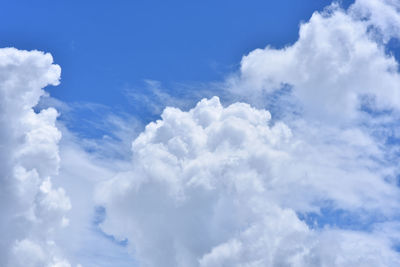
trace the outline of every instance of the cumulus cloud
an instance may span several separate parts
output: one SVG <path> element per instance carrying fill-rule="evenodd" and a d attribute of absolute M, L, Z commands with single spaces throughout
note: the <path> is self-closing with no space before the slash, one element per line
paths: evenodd
<path fill-rule="evenodd" d="M 120 129 L 97 140 L 81 139 L 62 127 L 65 138 L 60 144 L 61 132 L 56 126 L 58 113 L 54 108 L 37 106 L 46 85 L 58 85 L 61 67 L 54 65 L 51 55 L 36 51 L 22 51 L 12 48 L 0 49 L 0 208 L 3 218 L 0 222 L 0 266 L 50 266 L 67 267 L 80 262 L 85 266 L 130 265 L 135 261 L 124 254 L 125 243 L 140 266 L 387 266 L 399 266 L 400 225 L 398 220 L 400 204 L 397 132 L 400 78 L 397 59 L 388 52 L 387 45 L 392 38 L 399 38 L 399 2 L 390 0 L 358 0 L 345 11 L 337 3 L 313 14 L 310 20 L 301 25 L 298 41 L 281 49 L 269 47 L 255 50 L 243 57 L 239 71 L 226 79 L 224 95 L 248 101 L 222 105 L 218 97 L 200 100 L 190 111 L 169 107 L 163 111 L 160 119 L 147 125 L 144 131 L 132 142 L 132 160 L 127 165 L 124 161 L 126 148 L 121 148 L 134 133 L 125 120 L 110 116 L 95 127 Z M 156 110 L 166 103 L 182 106 L 186 103 L 160 91 L 157 83 L 151 82 L 153 99 L 142 98 Z M 80 209 L 70 209 L 74 203 L 79 203 Z M 100 250 L 103 257 L 94 260 Z M 95 212 L 95 205 L 103 206 Z"/>
<path fill-rule="evenodd" d="M 243 103 L 235 103 L 224 107 L 217 97 L 201 100 L 193 109 L 186 111 L 170 107 L 166 108 L 158 121 L 150 123 L 132 143 L 132 168 L 99 185 L 96 197 L 99 204 L 105 206 L 106 215 L 101 228 L 119 240 L 128 240 L 128 245 L 142 266 L 399 266 L 400 256 L 396 250 L 399 240 L 398 221 L 400 202 L 396 148 L 398 144 L 388 141 L 392 137 L 399 106 L 400 80 L 397 61 L 385 48 L 390 38 L 397 38 L 399 8 L 397 1 L 374 1 L 360 0 L 345 10 L 334 4 L 319 12 L 314 13 L 309 21 L 301 25 L 298 42 L 281 49 L 270 48 L 257 49 L 242 58 L 240 70 L 226 81 L 226 87 L 229 92 L 252 103 L 259 108 Z M 280 119 L 275 119 L 264 107 L 269 107 L 273 100 L 274 111 Z"/>
<path fill-rule="evenodd" d="M 61 137 L 61 132 L 54 126 L 58 113 L 54 108 L 43 109 L 37 112 L 33 109 L 38 102 L 40 97 L 45 94 L 42 88 L 48 85 L 58 85 L 60 75 L 60 66 L 54 65 L 51 55 L 36 51 L 23 51 L 12 48 L 0 49 L 0 162 L 0 179 L 1 183 L 0 192 L 0 207 L 2 218 L 0 225 L 0 232 L 2 237 L 0 243 L 0 266 L 71 266 L 63 258 L 52 238 L 54 231 L 68 224 L 66 213 L 72 206 L 63 188 L 54 188 L 50 177 L 58 172 L 60 159 L 58 151 L 58 143 Z"/>
<path fill-rule="evenodd" d="M 363 158 L 363 151 L 356 148 L 347 148 L 346 133 L 336 138 L 336 149 L 328 153 L 333 146 L 326 144 L 309 144 L 295 137 L 288 126 L 281 122 L 271 124 L 269 111 L 255 109 L 245 103 L 236 103 L 224 108 L 215 96 L 209 100 L 201 100 L 195 108 L 187 112 L 174 108 L 168 108 L 163 112 L 161 120 L 149 124 L 144 131 L 133 143 L 133 166 L 131 171 L 121 173 L 111 180 L 104 183 L 98 192 L 98 199 L 106 208 L 107 216 L 101 228 L 122 240 L 127 237 L 131 241 L 132 248 L 143 266 L 378 266 L 394 266 L 400 262 L 400 257 L 391 249 L 392 241 L 387 235 L 378 236 L 374 231 L 369 233 L 336 229 L 312 229 L 303 221 L 299 219 L 297 212 L 315 212 L 326 203 L 330 203 L 337 209 L 345 210 L 357 217 L 360 211 L 367 217 L 371 214 L 389 216 L 396 214 L 399 204 L 399 191 L 396 186 L 385 181 L 381 174 L 385 170 L 370 171 L 375 164 Z"/>
<path fill-rule="evenodd" d="M 395 0 L 382 0 L 378 1 L 370 0 L 358 0 L 352 6 L 349 11 L 351 15 L 357 19 L 362 19 L 369 26 L 373 28 L 376 34 L 374 37 L 381 37 L 381 41 L 385 42 L 389 41 L 392 37 L 398 38 L 400 37 L 399 32 L 400 28 L 400 16 L 399 12 L 400 8 L 400 3 Z"/>
<path fill-rule="evenodd" d="M 303 115 L 312 118 L 323 121 L 336 122 L 345 122 L 359 118 L 358 112 L 363 104 L 373 105 L 377 110 L 398 109 L 400 98 L 399 91 L 400 77 L 397 69 L 399 65 L 392 55 L 385 53 L 385 47 L 378 35 L 387 35 L 385 39 L 396 37 L 394 29 L 395 21 L 399 16 L 396 8 L 388 5 L 385 1 L 358 1 L 347 11 L 343 10 L 338 6 L 334 4 L 322 12 L 315 12 L 309 21 L 301 25 L 299 33 L 299 38 L 294 44 L 281 49 L 276 49 L 269 47 L 253 50 L 241 60 L 240 74 L 230 79 L 229 84 L 230 90 L 239 94 L 246 95 L 250 98 L 256 98 L 263 94 L 269 95 L 286 87 L 290 87 Z M 392 20 L 383 12 L 390 12 Z M 373 24 L 376 30 L 370 29 Z M 367 98 L 370 103 L 364 103 Z M 376 11 L 375 6 L 381 8 Z"/>

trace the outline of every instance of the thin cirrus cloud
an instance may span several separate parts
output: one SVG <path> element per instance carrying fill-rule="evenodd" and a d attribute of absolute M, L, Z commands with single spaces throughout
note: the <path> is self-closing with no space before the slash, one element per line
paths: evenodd
<path fill-rule="evenodd" d="M 387 52 L 387 43 L 398 36 L 400 18 L 398 2 L 358 0 L 345 11 L 334 3 L 301 25 L 298 40 L 292 45 L 279 49 L 268 47 L 254 50 L 242 58 L 239 71 L 230 75 L 222 84 L 223 92 L 230 99 L 241 99 L 247 101 L 223 105 L 218 97 L 200 100 L 192 109 L 186 111 L 172 107 L 165 108 L 160 119 L 147 125 L 132 143 L 130 162 L 115 158 L 105 150 L 119 151 L 118 144 L 108 139 L 88 140 L 75 135 L 57 120 L 58 112 L 53 108 L 33 110 L 44 93 L 43 86 L 58 84 L 60 70 L 49 55 L 36 51 L 27 52 L 10 48 L 0 49 L 1 169 L 1 207 L 3 218 L 0 222 L 1 241 L 0 266 L 108 266 L 400 266 L 400 256 L 397 249 L 400 242 L 398 168 L 398 126 L 400 78 L 396 59 Z M 125 141 L 132 133 L 124 119 L 114 119 L 118 128 L 115 134 Z M 162 105 L 163 99 L 175 103 L 172 97 L 156 90 L 157 101 L 145 98 L 148 103 Z M 101 219 L 93 223 L 94 206 L 101 206 Z M 89 146 L 95 149 L 90 152 L 84 150 Z M 103 258 L 96 259 L 100 250 Z M 124 254 L 126 248 L 132 256 Z"/>

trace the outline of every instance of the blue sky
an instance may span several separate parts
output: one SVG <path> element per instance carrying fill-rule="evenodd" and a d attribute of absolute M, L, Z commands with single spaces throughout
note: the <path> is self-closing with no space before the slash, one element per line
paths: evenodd
<path fill-rule="evenodd" d="M 188 83 L 218 81 L 231 72 L 237 70 L 242 56 L 257 48 L 262 48 L 268 45 L 279 47 L 292 43 L 298 38 L 299 22 L 308 20 L 314 11 L 322 10 L 329 2 L 325 0 L 285 1 L 268 1 L 256 0 L 248 2 L 240 1 L 125 1 L 5 1 L 0 13 L 0 42 L 4 48 L 8 46 L 29 50 L 36 49 L 52 53 L 56 63 L 62 66 L 62 82 L 60 86 L 48 89 L 52 96 L 66 102 L 85 101 L 129 109 L 130 105 L 124 94 L 125 89 L 143 90 L 144 85 L 143 81 L 148 79 L 159 81 L 173 92 L 174 83 Z M 351 1 L 342 1 L 343 6 L 347 6 Z"/>
<path fill-rule="evenodd" d="M 79 267 L 138 266 L 142 267 L 287 266 L 400 266 L 400 169 L 398 165 L 400 146 L 399 120 L 400 116 L 400 2 L 388 0 L 362 0 L 333 2 L 325 0 L 239 1 L 40 1 L 4 0 L 0 12 L 0 185 L 0 236 L 6 237 L 0 243 L 0 265 L 8 267 Z"/>

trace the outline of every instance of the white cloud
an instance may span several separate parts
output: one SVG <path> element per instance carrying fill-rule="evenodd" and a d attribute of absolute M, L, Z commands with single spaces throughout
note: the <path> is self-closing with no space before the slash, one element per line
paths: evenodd
<path fill-rule="evenodd" d="M 242 59 L 239 76 L 234 76 L 229 82 L 230 90 L 236 93 L 246 95 L 251 99 L 259 97 L 262 93 L 269 94 L 287 85 L 292 87 L 292 94 L 297 100 L 301 107 L 300 111 L 307 117 L 323 121 L 336 122 L 347 122 L 358 118 L 362 97 L 369 97 L 375 101 L 374 105 L 379 109 L 398 109 L 400 98 L 399 88 L 400 77 L 397 71 L 398 65 L 393 56 L 385 54 L 385 47 L 370 30 L 370 24 L 388 25 L 373 16 L 380 12 L 371 11 L 373 15 L 370 20 L 361 20 L 354 14 L 363 7 L 370 10 L 364 1 L 360 1 L 350 8 L 351 12 L 347 12 L 334 5 L 328 8 L 323 13 L 315 12 L 312 16 L 310 21 L 301 25 L 299 33 L 299 38 L 294 44 L 281 49 L 276 49 L 269 47 L 254 50 Z M 393 14 L 399 15 L 393 7 L 386 6 Z M 380 1 L 369 1 L 380 5 L 384 4 Z M 384 30 L 385 26 L 379 26 Z"/>
<path fill-rule="evenodd" d="M 60 74 L 60 66 L 54 65 L 51 55 L 36 51 L 22 51 L 12 48 L 0 49 L 0 163 L 0 176 L 1 185 L 0 190 L 2 219 L 0 223 L 0 231 L 2 238 L 0 245 L 0 266 L 70 266 L 67 262 L 63 259 L 52 239 L 53 232 L 66 222 L 65 214 L 71 207 L 70 201 L 62 188 L 53 188 L 50 176 L 57 174 L 60 160 L 58 152 L 58 143 L 61 137 L 61 133 L 55 126 L 55 121 L 58 115 L 56 109 L 50 108 L 36 112 L 32 109 L 38 102 L 40 97 L 46 93 L 41 89 L 49 84 L 57 86 Z"/>
<path fill-rule="evenodd" d="M 328 202 L 336 209 L 345 210 L 357 218 L 361 210 L 365 216 L 391 216 L 397 213 L 400 204 L 399 191 L 394 185 L 386 182 L 381 174 L 388 170 L 363 156 L 364 150 L 362 146 L 367 143 L 367 149 L 374 149 L 368 143 L 368 139 L 353 144 L 345 138 L 363 133 L 333 132 L 339 135 L 331 140 L 332 144 L 320 143 L 313 137 L 308 140 L 298 139 L 283 122 L 272 124 L 268 111 L 255 109 L 244 103 L 236 103 L 224 108 L 216 97 L 209 100 L 201 100 L 194 109 L 187 112 L 168 107 L 162 114 L 162 120 L 149 124 L 146 129 L 133 143 L 133 165 L 131 171 L 121 173 L 111 180 L 105 182 L 98 192 L 98 201 L 106 207 L 107 218 L 102 225 L 103 230 L 122 240 L 127 237 L 132 247 L 143 266 L 318 266 L 322 262 L 330 266 L 342 261 L 342 266 L 384 265 L 400 263 L 400 258 L 391 249 L 391 242 L 387 235 L 376 239 L 372 233 L 327 230 L 312 230 L 298 218 L 296 212 L 316 212 Z M 376 250 L 386 257 L 362 257 Z M 346 241 L 355 235 L 359 244 L 355 247 Z M 338 249 L 330 248 L 333 243 Z"/>
<path fill-rule="evenodd" d="M 62 186 L 68 194 L 73 207 L 68 213 L 68 226 L 62 231 L 58 231 L 54 239 L 73 266 L 79 263 L 84 267 L 117 266 L 125 267 L 134 265 L 134 259 L 127 251 L 127 249 L 108 238 L 98 228 L 97 223 L 101 218 L 102 214 L 96 213 L 96 204 L 93 200 L 95 184 L 107 180 L 114 176 L 119 171 L 127 169 L 126 163 L 115 157 L 112 151 L 118 149 L 118 146 L 125 146 L 122 150 L 127 148 L 125 143 L 113 142 L 107 139 L 91 140 L 91 144 L 87 145 L 87 140 L 79 138 L 72 133 L 61 124 L 59 127 L 62 131 L 63 137 L 60 143 L 60 157 L 61 159 L 59 173 L 53 177 L 58 186 Z M 97 146 L 104 144 L 100 150 L 97 150 Z M 97 152 L 89 152 L 84 149 L 87 148 L 91 151 Z M 104 150 L 109 150 L 104 154 Z"/>
<path fill-rule="evenodd" d="M 373 37 L 381 37 L 383 42 L 388 42 L 392 37 L 398 38 L 400 37 L 399 33 L 400 27 L 400 16 L 399 12 L 400 8 L 400 4 L 399 1 L 393 0 L 358 0 L 351 7 L 349 11 L 351 15 L 358 19 L 362 19 L 370 26 L 374 28 L 376 35 Z"/>
<path fill-rule="evenodd" d="M 301 25 L 298 42 L 281 49 L 267 48 L 254 50 L 242 59 L 240 71 L 227 79 L 226 89 L 258 106 L 275 101 L 274 113 L 279 113 L 281 121 L 272 118 L 268 111 L 242 103 L 236 103 L 223 108 L 218 98 L 204 99 L 187 112 L 171 107 L 165 109 L 160 120 L 149 124 L 132 145 L 132 167 L 98 187 L 97 201 L 106 208 L 106 217 L 101 229 L 121 240 L 128 238 L 130 248 L 143 266 L 399 266 L 400 256 L 393 248 L 399 243 L 398 217 L 400 194 L 397 184 L 398 167 L 393 152 L 398 145 L 387 145 L 386 140 L 392 134 L 400 99 L 400 79 L 396 58 L 385 53 L 385 46 L 389 39 L 397 36 L 398 3 L 393 1 L 358 1 L 346 11 L 334 4 L 322 12 L 313 14 L 310 21 Z M 301 215 L 318 217 L 314 220 L 315 225 L 307 224 Z M 339 212 L 351 218 L 353 222 L 340 221 Z"/>
<path fill-rule="evenodd" d="M 399 212 L 400 196 L 397 181 L 397 144 L 387 145 L 386 138 L 393 134 L 398 112 L 400 79 L 397 60 L 385 52 L 387 42 L 392 38 L 399 38 L 399 5 L 397 1 L 379 1 L 359 0 L 346 11 L 334 4 L 322 12 L 315 12 L 309 22 L 301 25 L 298 42 L 281 49 L 268 47 L 254 50 L 242 59 L 240 70 L 226 81 L 228 92 L 264 108 L 273 102 L 279 121 L 266 110 L 238 102 L 224 108 L 217 97 L 201 100 L 193 109 L 186 111 L 170 107 L 165 109 L 160 120 L 149 124 L 132 144 L 132 161 L 127 165 L 123 159 L 126 148 L 120 148 L 135 133 L 124 119 L 110 116 L 95 127 L 100 128 L 119 128 L 112 136 L 98 140 L 80 139 L 63 127 L 64 138 L 60 146 L 61 132 L 56 126 L 57 112 L 54 108 L 34 108 L 45 93 L 42 87 L 59 84 L 60 68 L 54 64 L 51 55 L 36 51 L 22 51 L 10 48 L 0 50 L 0 209 L 4 219 L 0 220 L 0 266 L 40 266 L 65 267 L 80 263 L 84 266 L 131 265 L 124 249 L 112 244 L 128 239 L 128 248 L 143 266 L 399 266 L 400 256 L 393 248 L 400 242 Z M 155 99 L 142 98 L 156 110 L 158 104 L 172 103 L 183 106 L 188 104 L 161 92 L 155 82 L 149 82 Z M 93 209 L 97 203 L 106 207 L 101 229 L 115 238 L 100 236 L 93 221 Z M 354 222 L 341 221 L 336 213 L 344 214 Z M 92 199 L 97 183 L 96 200 Z M 96 151 L 89 154 L 85 148 Z M 80 207 L 71 210 L 72 204 Z M 315 216 L 314 222 L 306 220 Z"/>

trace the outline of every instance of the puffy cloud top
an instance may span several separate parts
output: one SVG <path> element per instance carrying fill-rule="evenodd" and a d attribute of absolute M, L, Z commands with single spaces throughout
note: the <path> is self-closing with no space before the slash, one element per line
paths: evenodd
<path fill-rule="evenodd" d="M 3 218 L 0 222 L 0 266 L 65 267 L 72 266 L 64 257 L 58 241 L 84 240 L 71 237 L 90 232 L 95 226 L 86 221 L 93 204 L 88 195 L 95 183 L 117 173 L 114 177 L 101 182 L 96 189 L 96 203 L 106 208 L 100 227 L 107 234 L 127 245 L 141 266 L 207 267 L 216 266 L 258 267 L 273 266 L 400 266 L 400 256 L 397 249 L 400 239 L 399 209 L 400 201 L 398 155 L 399 147 L 397 130 L 400 99 L 400 77 L 396 58 L 386 51 L 391 38 L 399 38 L 400 4 L 393 0 L 357 0 L 347 11 L 334 4 L 320 12 L 315 12 L 309 21 L 301 25 L 297 42 L 280 49 L 269 47 L 252 51 L 242 59 L 239 71 L 231 76 L 225 83 L 228 94 L 249 101 L 253 105 L 238 102 L 224 107 L 218 97 L 202 100 L 191 110 L 185 111 L 171 107 L 165 108 L 160 119 L 147 125 L 144 131 L 132 142 L 132 160 L 129 165 L 107 158 L 98 159 L 78 146 L 88 140 L 70 140 L 65 143 L 63 161 L 59 154 L 60 131 L 55 125 L 58 113 L 54 108 L 35 109 L 46 85 L 58 85 L 60 76 L 60 67 L 54 64 L 51 55 L 36 51 L 22 51 L 12 48 L 0 49 L 0 209 Z M 58 231 L 69 224 L 66 214 L 71 208 L 71 202 L 64 189 L 53 185 L 54 176 L 73 179 L 65 182 L 83 208 L 75 211 L 74 233 L 56 239 Z M 103 142 L 88 141 L 107 149 L 116 145 L 104 138 Z M 74 191 L 75 183 L 83 181 L 82 188 Z M 101 238 L 87 239 L 90 246 Z M 63 175 L 58 175 L 60 166 L 65 167 Z"/>
<path fill-rule="evenodd" d="M 398 38 L 399 16 L 399 5 L 397 1 L 378 1 L 358 0 L 346 11 L 335 4 L 313 15 L 309 21 L 301 25 L 298 42 L 281 49 L 268 47 L 255 50 L 243 57 L 239 72 L 231 76 L 226 83 L 227 90 L 259 106 L 273 103 L 273 114 L 278 114 L 280 119 L 271 118 L 269 111 L 238 102 L 224 108 L 217 97 L 201 100 L 192 110 L 184 111 L 174 108 L 166 108 L 158 121 L 149 124 L 132 145 L 132 165 L 130 170 L 119 174 L 99 187 L 97 201 L 106 208 L 106 216 L 101 226 L 103 230 L 121 240 L 126 240 L 142 266 L 396 266 L 400 265 L 400 257 L 395 248 L 399 241 L 399 219 L 400 194 L 397 183 L 399 170 L 396 164 L 398 143 L 387 141 L 392 137 L 400 100 L 400 79 L 397 60 L 385 50 L 390 38 Z"/>
<path fill-rule="evenodd" d="M 185 112 L 175 108 L 168 108 L 163 112 L 161 120 L 149 124 L 144 131 L 133 143 L 133 166 L 131 171 L 121 173 L 101 186 L 98 192 L 98 200 L 106 207 L 107 216 L 102 225 L 103 230 L 121 239 L 128 238 L 132 247 L 143 266 L 369 266 L 394 266 L 400 262 L 398 255 L 390 249 L 391 243 L 388 237 L 354 231 L 327 229 L 313 230 L 298 218 L 298 212 L 312 212 L 329 202 L 337 208 L 356 215 L 359 210 L 366 212 L 366 217 L 382 208 L 385 214 L 393 214 L 399 206 L 398 189 L 380 176 L 380 171 L 369 173 L 370 164 L 363 161 L 353 148 L 343 151 L 352 161 L 347 166 L 341 158 L 343 154 L 337 151 L 330 152 L 328 156 L 313 153 L 313 145 L 293 135 L 288 126 L 281 122 L 271 123 L 269 111 L 255 109 L 245 103 L 236 103 L 224 108 L 215 96 L 210 100 L 203 99 L 192 110 Z M 330 148 L 324 144 L 317 147 L 319 153 Z M 345 141 L 345 135 L 337 138 Z M 342 148 L 339 141 L 334 144 Z M 373 255 L 364 259 L 363 255 Z M 330 159 L 336 166 L 329 164 Z M 389 203 L 392 207 L 384 207 Z"/>
<path fill-rule="evenodd" d="M 57 85 L 60 77 L 60 67 L 53 64 L 53 59 L 51 55 L 36 51 L 22 51 L 12 48 L 0 49 L 0 167 L 0 208 L 3 218 L 0 223 L 0 231 L 2 238 L 0 245 L 0 266 L 69 266 L 69 264 L 58 257 L 57 248 L 51 238 L 52 232 L 66 222 L 64 215 L 71 207 L 70 201 L 62 188 L 53 189 L 50 176 L 58 173 L 59 164 L 58 143 L 61 137 L 61 133 L 55 126 L 55 121 L 58 115 L 56 109 L 50 108 L 36 112 L 32 109 L 37 105 L 40 97 L 45 94 L 42 88 L 50 84 Z"/>
<path fill-rule="evenodd" d="M 269 47 L 254 50 L 242 59 L 240 71 L 240 75 L 231 79 L 229 83 L 231 91 L 241 94 L 249 95 L 249 98 L 265 93 L 269 94 L 286 86 L 291 86 L 293 95 L 300 103 L 302 113 L 307 117 L 330 122 L 346 122 L 359 118 L 358 111 L 368 98 L 370 105 L 379 110 L 394 109 L 398 111 L 400 96 L 400 77 L 397 70 L 398 64 L 393 56 L 386 54 L 384 43 L 381 39 L 382 34 L 388 35 L 385 39 L 392 37 L 398 37 L 395 29 L 399 27 L 400 15 L 394 7 L 387 4 L 388 1 L 358 1 L 347 11 L 343 10 L 334 4 L 321 13 L 315 12 L 309 21 L 301 25 L 299 33 L 299 38 L 294 44 L 281 49 L 276 49 Z"/>

